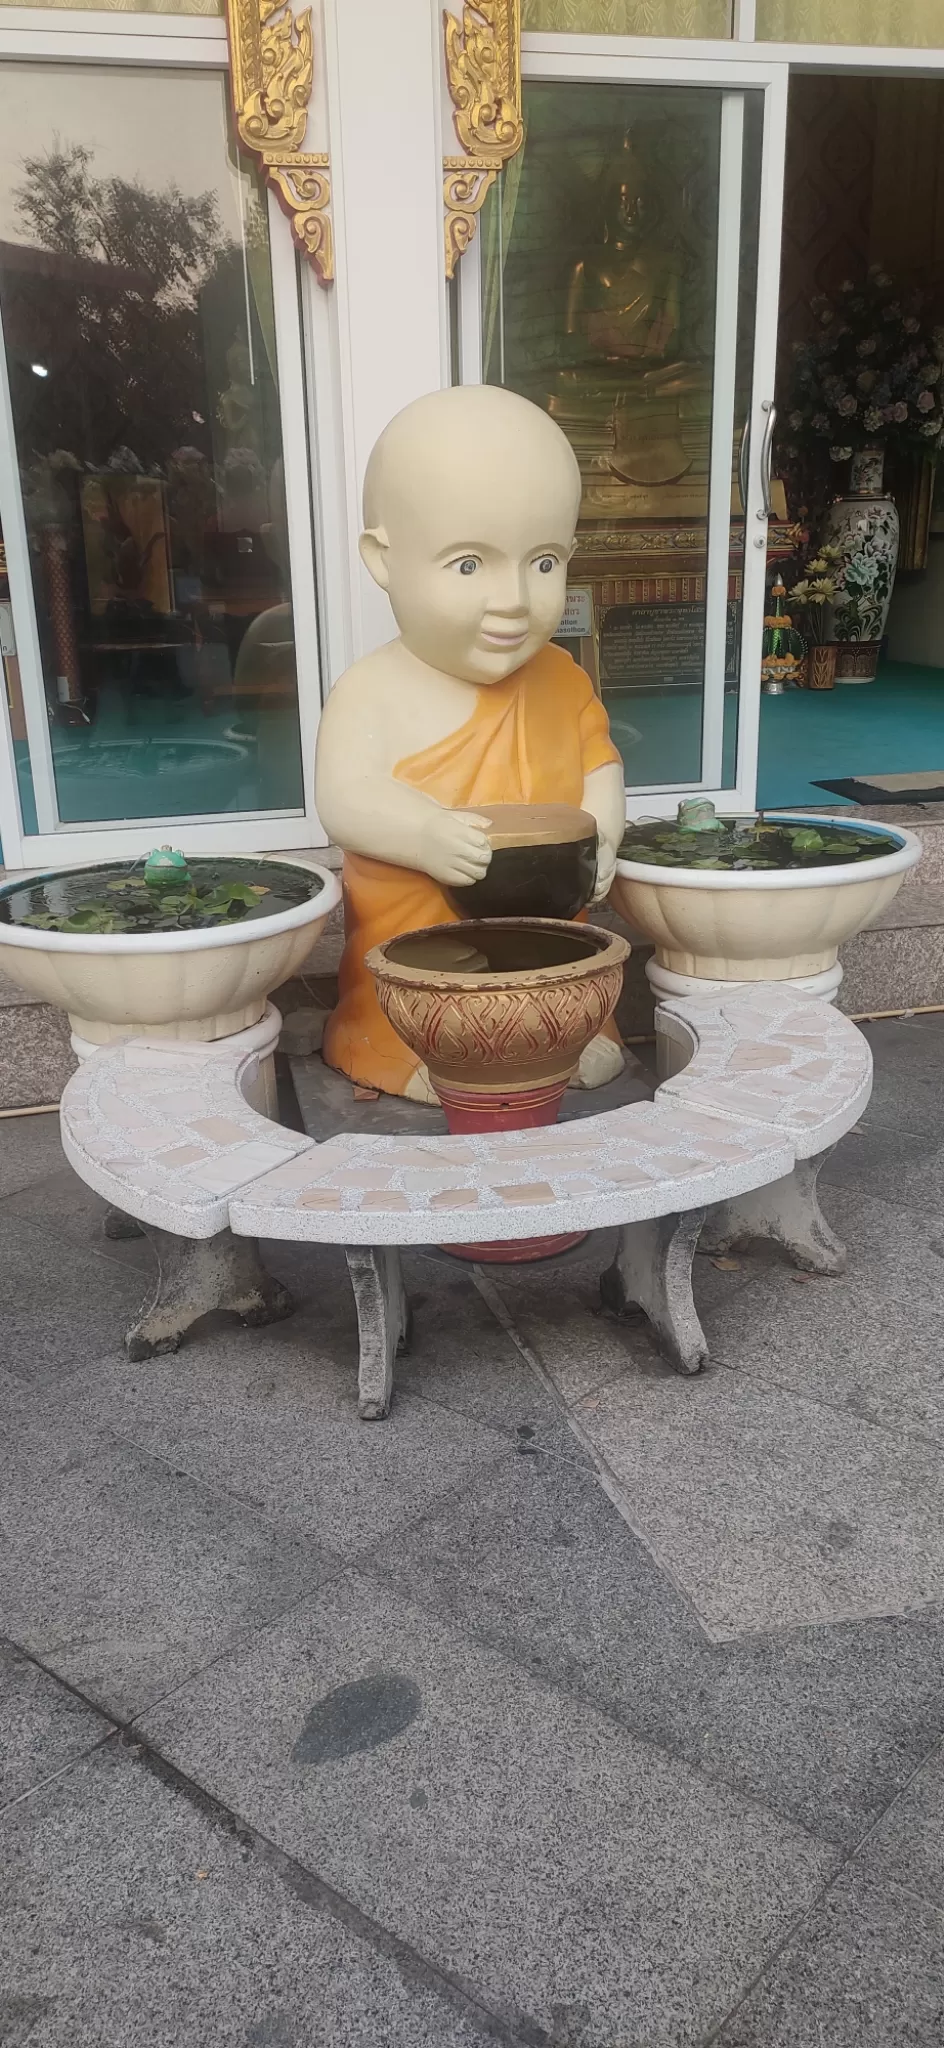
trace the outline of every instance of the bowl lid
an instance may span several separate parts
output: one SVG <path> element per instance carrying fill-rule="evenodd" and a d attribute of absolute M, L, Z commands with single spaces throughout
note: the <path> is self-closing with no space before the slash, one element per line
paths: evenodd
<path fill-rule="evenodd" d="M 488 839 L 493 849 L 539 845 L 559 845 L 597 837 L 597 822 L 592 814 L 576 806 L 558 803 L 528 804 L 520 803 L 461 806 L 486 822 Z"/>

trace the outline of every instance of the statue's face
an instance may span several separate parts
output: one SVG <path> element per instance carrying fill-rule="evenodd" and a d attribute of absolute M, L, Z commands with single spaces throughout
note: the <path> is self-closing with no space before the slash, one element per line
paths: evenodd
<path fill-rule="evenodd" d="M 401 636 L 408 649 L 432 666 L 476 684 L 500 683 L 544 646 L 558 627 L 564 606 L 569 545 L 559 537 L 534 537 L 520 554 L 476 533 L 458 535 L 442 549 L 430 551 L 400 541 L 391 543 L 389 558 L 389 595 Z"/>
<path fill-rule="evenodd" d="M 573 476 L 568 463 L 514 462 L 514 451 L 504 445 L 502 466 L 492 466 L 484 449 L 479 469 L 469 466 L 448 477 L 427 474 L 426 487 L 405 493 L 390 507 L 383 529 L 384 547 L 365 557 L 372 572 L 387 590 L 404 645 L 430 666 L 480 686 L 500 682 L 539 651 L 558 628 L 565 601 L 567 564 L 572 550 L 576 508 Z"/>

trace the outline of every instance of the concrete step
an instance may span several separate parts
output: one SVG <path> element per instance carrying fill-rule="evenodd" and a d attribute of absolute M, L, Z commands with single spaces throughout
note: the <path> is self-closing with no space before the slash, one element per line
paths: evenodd
<path fill-rule="evenodd" d="M 69 1024 L 63 1012 L 23 994 L 0 973 L 0 1110 L 57 1103 L 77 1062 L 71 1048 Z"/>
<path fill-rule="evenodd" d="M 944 881 L 907 884 L 886 911 L 840 950 L 844 978 L 839 993 L 839 1006 L 849 1016 L 860 1016 L 886 1010 L 895 1011 L 944 1005 Z"/>

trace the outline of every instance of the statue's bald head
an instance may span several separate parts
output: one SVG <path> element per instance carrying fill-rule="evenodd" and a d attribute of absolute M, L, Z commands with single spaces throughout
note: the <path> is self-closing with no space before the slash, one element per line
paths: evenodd
<path fill-rule="evenodd" d="M 485 385 L 444 389 L 415 400 L 389 423 L 370 454 L 365 480 L 361 554 L 372 576 L 388 593 L 404 643 L 426 661 L 477 682 L 497 681 L 544 645 L 559 624 L 582 484 L 576 459 L 562 431 L 541 408 L 502 388 Z M 475 645 L 464 643 L 458 629 L 460 613 L 468 623 L 477 604 L 482 612 Z"/>
<path fill-rule="evenodd" d="M 519 395 L 493 385 L 469 385 L 442 389 L 417 399 L 396 415 L 381 434 L 369 458 L 364 485 L 364 527 L 385 527 L 388 533 L 403 511 L 408 515 L 421 497 L 436 501 L 461 495 L 468 513 L 491 515 L 508 495 L 533 507 L 537 496 L 550 494 L 556 512 L 569 528 L 571 541 L 580 501 L 580 475 L 575 457 L 563 432 L 544 411 Z"/>

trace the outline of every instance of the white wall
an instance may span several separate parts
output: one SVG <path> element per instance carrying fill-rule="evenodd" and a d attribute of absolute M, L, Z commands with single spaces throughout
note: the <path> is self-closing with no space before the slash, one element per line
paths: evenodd
<path fill-rule="evenodd" d="M 364 470 L 372 445 L 389 419 L 410 400 L 449 381 L 442 221 L 441 16 L 436 0 L 325 0 L 326 89 L 332 172 L 332 206 L 336 244 L 336 282 L 330 295 L 334 378 L 344 450 L 329 450 L 331 423 L 325 421 L 320 437 L 325 518 L 341 496 L 345 529 L 338 567 L 347 577 L 346 629 L 330 634 L 329 680 L 349 661 L 390 637 L 394 626 L 387 601 L 364 571 L 356 551 Z M 314 326 L 325 329 L 325 308 L 313 305 Z"/>

